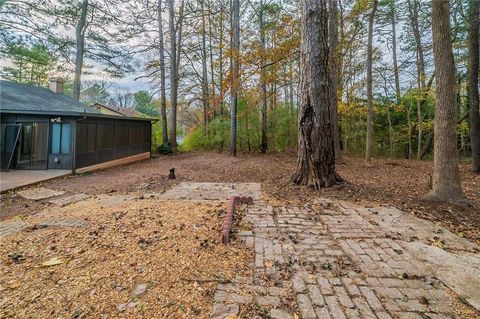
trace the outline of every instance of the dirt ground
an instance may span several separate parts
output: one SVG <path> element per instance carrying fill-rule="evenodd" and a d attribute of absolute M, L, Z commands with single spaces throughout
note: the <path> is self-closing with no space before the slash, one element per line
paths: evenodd
<path fill-rule="evenodd" d="M 337 166 L 338 173 L 347 181 L 343 184 L 329 189 L 318 191 L 292 185 L 289 179 L 295 168 L 295 154 L 269 155 L 240 155 L 234 159 L 227 154 L 211 153 L 191 153 L 160 157 L 137 163 L 88 174 L 62 178 L 44 183 L 43 186 L 72 193 L 100 194 L 105 193 L 132 193 L 139 194 L 151 192 L 161 192 L 182 181 L 241 182 L 260 182 L 264 193 L 270 200 L 279 202 L 285 205 L 296 205 L 313 204 L 316 198 L 323 196 L 361 202 L 366 205 L 380 204 L 391 205 L 420 217 L 441 225 L 472 241 L 480 243 L 480 176 L 471 172 L 468 164 L 460 164 L 463 189 L 472 207 L 461 207 L 452 205 L 427 202 L 422 200 L 422 196 L 428 193 L 430 177 L 433 170 L 433 163 L 429 161 L 375 159 L 371 167 L 365 166 L 361 158 L 346 158 L 346 164 Z M 0 219 L 7 219 L 24 214 L 30 214 L 43 208 L 49 203 L 26 201 L 12 193 L 2 195 Z M 173 166 L 176 170 L 177 180 L 168 180 L 168 170 Z"/>
<path fill-rule="evenodd" d="M 33 226 L 11 235 L 0 246 L 0 318 L 208 318 L 211 311 L 215 289 L 218 283 L 242 275 L 252 257 L 251 253 L 238 242 L 223 246 L 219 232 L 225 213 L 226 205 L 218 202 L 202 203 L 125 198 L 125 196 L 104 196 L 104 198 L 95 197 L 63 208 L 53 207 L 40 214 L 29 216 L 28 220 Z M 46 221 L 60 218 L 83 221 L 86 227 L 66 227 L 44 226 Z"/>

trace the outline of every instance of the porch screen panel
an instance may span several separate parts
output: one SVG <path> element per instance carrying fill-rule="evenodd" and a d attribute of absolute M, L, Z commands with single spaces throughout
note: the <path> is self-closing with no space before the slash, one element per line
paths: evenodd
<path fill-rule="evenodd" d="M 115 130 L 113 124 L 97 124 L 97 139 L 98 147 L 97 158 L 97 162 L 100 163 L 110 161 L 115 158 Z"/>

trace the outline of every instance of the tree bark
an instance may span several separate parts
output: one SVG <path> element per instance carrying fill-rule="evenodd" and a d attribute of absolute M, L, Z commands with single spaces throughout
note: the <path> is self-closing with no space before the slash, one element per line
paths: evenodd
<path fill-rule="evenodd" d="M 423 47 L 421 41 L 421 36 L 418 21 L 418 4 L 417 0 L 412 0 L 413 3 L 409 0 L 407 2 L 411 24 L 414 36 L 416 47 L 417 80 L 418 86 L 417 109 L 417 126 L 418 130 L 417 145 L 417 159 L 421 159 L 421 155 L 423 132 L 423 128 L 422 121 L 423 123 L 422 110 L 423 100 L 426 93 L 425 86 L 425 65 Z"/>
<path fill-rule="evenodd" d="M 85 34 L 87 25 L 86 19 L 88 11 L 88 0 L 83 0 L 82 4 L 80 17 L 76 27 L 76 52 L 75 71 L 73 85 L 73 99 L 80 100 L 81 81 L 81 77 L 83 65 L 83 61 L 85 49 Z"/>
<path fill-rule="evenodd" d="M 177 74 L 177 44 L 176 42 L 177 38 L 175 24 L 175 5 L 174 0 L 168 0 L 169 16 L 169 23 L 170 45 L 170 109 L 170 140 L 172 151 L 176 150 L 177 143 L 176 136 L 177 114 L 177 88 L 176 84 Z"/>
<path fill-rule="evenodd" d="M 338 64 L 338 25 L 337 21 L 338 17 L 337 0 L 329 0 L 329 32 L 330 54 L 329 53 L 330 61 L 330 69 L 331 87 L 330 85 L 331 93 L 331 102 L 333 110 L 332 114 L 333 118 L 334 130 L 335 159 L 337 164 L 345 164 L 341 151 L 340 140 L 340 130 L 338 110 L 337 83 L 338 85 L 337 77 L 339 65 Z"/>
<path fill-rule="evenodd" d="M 392 121 L 391 116 L 391 108 L 390 101 L 388 100 L 386 101 L 387 119 L 389 135 L 389 155 L 392 159 L 393 158 L 395 153 L 394 148 L 394 134 Z M 384 87 L 384 93 L 387 98 L 388 94 L 388 88 L 387 77 L 382 75 L 384 81 L 383 89 Z"/>
<path fill-rule="evenodd" d="M 239 22 L 240 16 L 240 0 L 233 0 L 232 17 L 232 79 L 231 96 L 231 121 L 230 144 L 230 151 L 232 156 L 236 156 L 237 152 L 237 114 L 238 92 L 240 84 L 239 77 L 239 60 L 240 38 L 239 39 L 240 31 L 240 26 Z"/>
<path fill-rule="evenodd" d="M 373 32 L 375 13 L 377 8 L 378 0 L 373 0 L 373 3 L 368 23 L 368 34 L 367 57 L 367 61 L 366 65 L 367 71 L 367 133 L 366 145 L 365 162 L 367 165 L 371 165 L 371 161 L 373 146 L 373 100 L 372 77 L 372 69 L 373 47 Z"/>
<path fill-rule="evenodd" d="M 472 156 L 473 161 L 472 166 L 473 171 L 480 174 L 480 124 L 479 101 L 479 82 L 478 78 L 479 70 L 479 62 L 480 58 L 479 53 L 479 22 L 480 0 L 470 0 L 470 19 L 469 42 L 469 91 L 469 102 L 470 108 L 469 112 L 470 122 L 470 133 Z"/>
<path fill-rule="evenodd" d="M 219 90 L 220 98 L 219 96 L 220 110 L 221 120 L 223 120 L 224 108 L 224 87 L 223 78 L 224 74 L 223 51 L 223 43 L 224 37 L 223 39 L 224 27 L 224 3 L 222 0 L 220 3 L 220 19 L 219 48 Z M 223 145 L 223 140 L 222 143 Z"/>
<path fill-rule="evenodd" d="M 175 152 L 177 148 L 177 112 L 178 90 L 178 84 L 179 80 L 178 75 L 178 70 L 181 54 L 180 49 L 182 33 L 182 25 L 184 1 L 181 2 L 178 20 L 178 24 L 175 23 L 175 0 L 168 0 L 169 16 L 170 51 L 170 105 L 171 109 L 170 116 L 170 143 L 172 152 Z M 178 43 L 177 40 L 177 33 L 178 35 Z"/>
<path fill-rule="evenodd" d="M 390 5 L 391 12 L 390 13 L 391 17 L 392 39 L 392 49 L 393 69 L 394 73 L 395 85 L 396 100 L 397 106 L 401 101 L 401 92 L 399 76 L 399 72 L 397 54 L 397 49 L 396 26 L 396 10 L 395 1 L 391 0 Z"/>
<path fill-rule="evenodd" d="M 261 61 L 260 88 L 261 88 L 261 104 L 262 102 L 261 111 L 261 153 L 266 153 L 268 145 L 267 136 L 267 90 L 266 79 L 265 56 L 265 34 L 264 11 L 264 1 L 262 0 L 260 3 L 259 17 L 260 39 L 260 45 L 261 53 L 260 51 Z"/>
<path fill-rule="evenodd" d="M 214 62 L 213 55 L 213 46 L 212 39 L 213 41 L 212 18 L 212 13 L 211 2 L 208 2 L 208 20 L 209 32 L 208 30 L 209 36 L 209 54 L 210 62 L 211 84 L 211 95 L 210 97 L 212 101 L 213 107 L 213 116 L 216 116 L 218 110 L 217 109 L 217 105 L 215 97 L 216 93 L 215 84 Z"/>
<path fill-rule="evenodd" d="M 456 90 L 454 57 L 453 56 L 450 25 L 449 21 L 450 15 L 449 1 L 444 1 L 432 0 L 432 24 L 434 60 L 436 68 L 436 99 L 434 133 L 434 162 L 433 185 L 432 190 L 427 197 L 428 199 L 452 202 L 463 202 L 463 197 L 458 164 L 459 160 L 457 145 L 456 122 L 456 111 L 455 94 Z"/>
<path fill-rule="evenodd" d="M 333 109 L 330 86 L 331 82 L 329 64 L 328 21 L 327 0 L 302 0 L 302 9 L 300 61 L 301 65 L 300 88 L 299 130 L 298 143 L 298 155 L 296 171 L 292 177 L 292 183 L 309 186 L 318 189 L 322 187 L 329 187 L 342 181 L 341 177 L 335 171 L 334 126 L 332 118 Z"/>
<path fill-rule="evenodd" d="M 207 133 L 207 128 L 209 120 L 209 101 L 208 82 L 207 61 L 206 38 L 206 34 L 205 15 L 204 0 L 201 1 L 202 27 L 202 99 L 204 111 L 204 135 L 208 134 Z"/>
<path fill-rule="evenodd" d="M 164 45 L 163 27 L 162 10 L 162 4 L 163 0 L 158 0 L 158 17 L 159 39 L 159 54 L 160 64 L 159 62 L 160 67 L 161 89 L 160 87 L 161 95 L 161 106 L 162 128 L 162 138 L 163 144 L 168 144 L 168 128 L 166 108 L 166 73 L 165 68 Z"/>

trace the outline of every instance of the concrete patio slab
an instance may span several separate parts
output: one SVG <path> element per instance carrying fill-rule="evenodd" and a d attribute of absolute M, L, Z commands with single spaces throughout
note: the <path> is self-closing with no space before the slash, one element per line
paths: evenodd
<path fill-rule="evenodd" d="M 44 181 L 63 176 L 71 175 L 69 174 L 73 173 L 69 170 L 14 170 L 6 172 L 0 172 L 0 192 L 2 193 L 10 190 Z"/>
<path fill-rule="evenodd" d="M 256 200 L 261 199 L 261 188 L 259 183 L 222 183 L 200 182 L 182 182 L 181 184 L 173 188 L 158 196 L 159 199 L 175 199 L 200 201 L 207 200 L 214 200 L 227 201 L 233 196 L 249 196 Z M 156 197 L 155 194 L 147 194 L 147 197 Z"/>
<path fill-rule="evenodd" d="M 34 200 L 40 200 L 49 198 L 62 195 L 66 193 L 63 191 L 57 191 L 55 190 L 42 187 L 38 187 L 40 188 L 26 189 L 28 190 L 18 191 L 19 195 L 27 199 Z"/>

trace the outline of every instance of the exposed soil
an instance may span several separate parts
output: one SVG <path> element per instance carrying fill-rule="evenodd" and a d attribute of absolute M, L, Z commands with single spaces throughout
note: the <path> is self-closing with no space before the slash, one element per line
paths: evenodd
<path fill-rule="evenodd" d="M 212 153 L 189 153 L 170 156 L 163 156 L 146 161 L 84 175 L 62 178 L 44 183 L 43 186 L 72 193 L 82 192 L 89 194 L 114 193 L 134 193 L 161 192 L 182 181 L 243 182 L 261 182 L 264 194 L 269 200 L 276 201 L 285 205 L 302 205 L 313 202 L 318 196 L 331 197 L 360 202 L 365 205 L 376 204 L 392 205 L 417 216 L 437 223 L 472 241 L 480 243 L 480 176 L 471 172 L 468 164 L 460 164 L 463 188 L 471 207 L 462 207 L 449 204 L 426 202 L 421 199 L 429 190 L 430 176 L 433 170 L 433 163 L 429 161 L 375 159 L 371 167 L 365 166 L 362 159 L 347 157 L 345 165 L 338 165 L 337 170 L 346 181 L 343 185 L 318 191 L 290 184 L 289 179 L 295 168 L 295 154 L 269 155 L 243 155 L 233 158 L 226 154 Z M 2 195 L 2 206 L 0 219 L 6 219 L 16 215 L 30 214 L 41 209 L 47 205 L 46 201 L 34 202 L 25 200 L 11 193 Z M 172 181 L 167 178 L 169 169 L 173 166 L 176 170 L 177 179 Z"/>
<path fill-rule="evenodd" d="M 253 254 L 237 241 L 223 246 L 219 232 L 227 205 L 218 202 L 208 203 L 168 201 L 161 201 L 150 199 L 131 199 L 125 200 L 125 196 L 103 196 L 109 199 L 93 198 L 63 208 L 53 207 L 37 215 L 29 215 L 28 220 L 33 226 L 11 235 L 0 246 L 0 318 L 208 318 L 211 311 L 215 289 L 219 281 L 231 280 L 238 275 L 248 275 L 244 271 L 248 266 Z M 42 226 L 45 222 L 60 218 L 79 220 L 87 225 L 83 227 L 70 227 Z"/>

